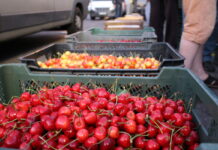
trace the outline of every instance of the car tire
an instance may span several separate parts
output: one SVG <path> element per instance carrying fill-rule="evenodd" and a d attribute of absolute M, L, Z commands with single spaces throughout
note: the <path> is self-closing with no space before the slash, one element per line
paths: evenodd
<path fill-rule="evenodd" d="M 91 20 L 95 20 L 95 16 L 90 16 Z"/>
<path fill-rule="evenodd" d="M 72 19 L 72 23 L 68 24 L 65 28 L 67 30 L 68 34 L 74 33 L 78 31 L 81 31 L 83 28 L 83 18 L 80 8 L 76 7 L 74 15 Z"/>

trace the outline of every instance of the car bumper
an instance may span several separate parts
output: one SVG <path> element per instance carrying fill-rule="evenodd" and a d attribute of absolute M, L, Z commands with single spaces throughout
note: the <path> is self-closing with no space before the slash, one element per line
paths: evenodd
<path fill-rule="evenodd" d="M 94 10 L 90 11 L 90 16 L 97 17 L 114 17 L 115 15 L 115 11 L 103 12 L 92 11 Z"/>

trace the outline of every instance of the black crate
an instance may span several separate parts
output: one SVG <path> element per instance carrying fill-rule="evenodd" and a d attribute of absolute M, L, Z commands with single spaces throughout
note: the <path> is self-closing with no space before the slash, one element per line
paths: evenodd
<path fill-rule="evenodd" d="M 123 49 L 111 50 L 110 49 L 104 50 L 77 50 L 73 49 L 70 44 L 55 44 L 43 49 L 38 50 L 21 58 L 20 59 L 22 63 L 26 63 L 30 70 L 34 71 L 38 71 L 50 73 L 55 72 L 62 72 L 79 75 L 114 75 L 123 75 L 121 76 L 130 75 L 141 75 L 145 76 L 150 75 L 155 75 L 160 71 L 162 67 L 167 66 L 183 66 L 184 60 L 185 59 L 168 44 L 166 43 L 155 43 L 149 48 L 147 48 L 135 50 L 134 49 L 130 50 Z M 81 53 L 86 52 L 90 54 L 96 55 L 107 54 L 112 54 L 116 56 L 132 56 L 136 55 L 144 58 L 149 57 L 155 57 L 156 59 L 161 61 L 161 66 L 157 69 L 65 69 L 59 68 L 61 69 L 52 68 L 46 69 L 48 68 L 40 68 L 38 64 L 37 65 L 37 61 L 44 61 L 50 58 L 53 58 L 58 57 L 56 53 L 62 53 L 66 51 L 68 50 L 72 52 Z"/>

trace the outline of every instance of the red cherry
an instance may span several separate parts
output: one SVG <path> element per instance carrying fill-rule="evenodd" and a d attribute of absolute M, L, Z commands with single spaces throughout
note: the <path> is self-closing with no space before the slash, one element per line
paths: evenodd
<path fill-rule="evenodd" d="M 185 125 L 186 126 L 183 126 L 179 132 L 182 136 L 188 136 L 190 134 L 191 130 L 191 128 L 190 127 Z"/>
<path fill-rule="evenodd" d="M 20 112 L 19 110 L 16 114 L 16 116 L 18 120 L 25 119 L 27 116 L 27 112 L 22 110 Z"/>
<path fill-rule="evenodd" d="M 107 110 L 113 110 L 115 105 L 115 103 L 113 102 L 108 102 L 107 105 Z"/>
<path fill-rule="evenodd" d="M 32 149 L 29 143 L 25 142 L 24 142 L 20 144 L 19 149 L 22 150 L 32 150 Z"/>
<path fill-rule="evenodd" d="M 152 139 L 148 140 L 146 143 L 146 147 L 145 145 L 146 149 L 147 150 L 159 150 L 160 148 L 160 146 L 156 140 Z"/>
<path fill-rule="evenodd" d="M 126 115 L 126 117 L 130 120 L 135 120 L 136 116 L 134 112 L 132 111 L 128 111 Z"/>
<path fill-rule="evenodd" d="M 158 132 L 161 133 L 167 133 L 171 134 L 171 132 L 173 128 L 171 127 L 172 126 L 165 122 L 160 122 L 159 128 Z"/>
<path fill-rule="evenodd" d="M 136 129 L 136 133 L 141 134 L 142 135 L 146 133 L 146 127 L 144 125 L 140 124 L 138 125 L 137 125 Z"/>
<path fill-rule="evenodd" d="M 54 130 L 55 128 L 55 121 L 50 117 L 48 117 L 48 119 L 47 117 L 45 121 L 43 121 L 43 125 L 46 130 L 51 131 L 49 130 Z"/>
<path fill-rule="evenodd" d="M 58 111 L 58 115 L 64 115 L 68 116 L 71 115 L 72 112 L 71 111 L 69 107 L 63 106 L 61 107 L 60 107 Z"/>
<path fill-rule="evenodd" d="M 146 118 L 145 114 L 143 113 L 137 113 L 136 116 L 136 121 L 139 125 L 140 124 L 144 125 L 146 122 L 145 118 Z"/>
<path fill-rule="evenodd" d="M 100 150 L 113 150 L 115 146 L 115 142 L 114 139 L 110 138 L 106 138 L 100 145 Z"/>
<path fill-rule="evenodd" d="M 146 109 L 145 108 L 143 101 L 139 100 L 138 100 L 134 102 L 134 106 L 136 107 L 134 107 L 137 112 L 142 112 Z"/>
<path fill-rule="evenodd" d="M 157 129 L 154 127 L 150 125 L 149 125 L 147 129 L 148 135 L 148 137 L 152 138 L 150 137 L 155 137 L 157 134 Z"/>
<path fill-rule="evenodd" d="M 134 134 L 136 131 L 136 122 L 132 120 L 128 120 L 124 125 L 125 131 L 131 134 Z"/>
<path fill-rule="evenodd" d="M 170 141 L 170 134 L 166 133 L 162 133 L 164 134 L 158 134 L 156 138 L 156 139 L 159 144 L 159 145 L 164 146 L 165 146 L 169 145 Z"/>
<path fill-rule="evenodd" d="M 41 135 L 43 131 L 43 127 L 42 126 L 39 122 L 35 122 L 37 123 L 34 123 L 30 129 L 29 133 L 30 131 L 30 134 L 35 135 Z"/>
<path fill-rule="evenodd" d="M 156 103 L 155 106 L 155 110 L 160 110 L 162 112 L 164 109 L 164 104 L 160 103 Z"/>
<path fill-rule="evenodd" d="M 95 124 L 97 120 L 97 116 L 95 112 L 91 112 L 87 114 L 84 118 L 85 122 L 88 124 Z"/>
<path fill-rule="evenodd" d="M 102 126 L 106 128 L 108 128 L 109 124 L 108 118 L 104 116 L 102 117 L 97 121 L 96 125 L 98 126 Z"/>
<path fill-rule="evenodd" d="M 20 97 L 21 100 L 24 101 L 29 101 L 31 97 L 31 94 L 28 92 L 23 92 Z"/>
<path fill-rule="evenodd" d="M 116 146 L 114 150 L 124 150 L 124 148 L 120 146 L 117 147 Z"/>
<path fill-rule="evenodd" d="M 78 130 L 82 129 L 86 127 L 85 122 L 83 117 L 78 117 L 80 118 L 76 118 L 74 121 L 74 127 L 77 131 Z"/>
<path fill-rule="evenodd" d="M 69 128 L 70 126 L 70 122 L 67 116 L 65 115 L 62 115 L 58 116 L 55 122 L 55 125 L 56 129 L 61 129 L 65 130 Z"/>
<path fill-rule="evenodd" d="M 130 142 L 130 136 L 128 134 L 124 133 L 120 134 L 120 135 L 117 142 L 118 142 L 118 143 L 121 147 L 126 148 L 130 147 L 131 143 Z"/>
<path fill-rule="evenodd" d="M 69 138 L 71 138 L 75 136 L 76 135 L 76 131 L 74 129 L 72 125 L 68 128 L 69 129 L 64 130 L 64 134 Z"/>
<path fill-rule="evenodd" d="M 191 121 L 192 119 L 192 115 L 188 113 L 183 113 L 182 115 L 185 120 L 187 121 Z"/>
<path fill-rule="evenodd" d="M 119 131 L 118 127 L 114 126 L 110 126 L 108 129 L 108 133 L 109 137 L 114 138 L 115 139 L 119 137 Z"/>
<path fill-rule="evenodd" d="M 177 108 L 177 112 L 180 113 L 184 113 L 185 111 L 185 110 L 184 106 L 178 106 Z"/>
<path fill-rule="evenodd" d="M 192 130 L 190 134 L 190 135 L 193 139 L 195 142 L 199 142 L 199 136 L 197 132 L 193 130 Z"/>
<path fill-rule="evenodd" d="M 100 141 L 104 139 L 106 137 L 107 133 L 106 128 L 102 126 L 101 127 L 97 127 L 94 132 L 94 136 Z"/>
<path fill-rule="evenodd" d="M 18 130 L 14 130 L 10 132 L 7 136 L 4 142 L 5 145 L 10 148 L 18 148 L 19 147 L 21 134 Z"/>
<path fill-rule="evenodd" d="M 184 142 L 184 136 L 183 138 L 180 134 L 176 133 L 176 135 L 175 133 L 173 137 L 173 141 L 175 144 L 182 145 Z"/>
<path fill-rule="evenodd" d="M 182 118 L 182 114 L 178 113 L 174 113 L 171 117 L 171 121 L 172 120 L 174 125 L 182 127 L 180 126 L 184 126 L 183 125 L 185 121 L 183 117 Z"/>
<path fill-rule="evenodd" d="M 174 109 L 171 107 L 165 107 L 164 112 L 163 110 L 163 115 L 164 119 L 168 120 L 168 118 L 169 120 L 174 112 Z"/>
<path fill-rule="evenodd" d="M 96 145 L 98 141 L 96 137 L 92 136 L 93 137 L 90 137 L 87 139 L 86 140 L 84 143 L 84 146 L 89 149 L 91 148 L 95 145 Z"/>
<path fill-rule="evenodd" d="M 87 129 L 81 129 L 77 131 L 76 136 L 79 142 L 83 142 L 88 138 L 88 134 L 89 134 Z"/>
<path fill-rule="evenodd" d="M 194 143 L 194 144 L 188 147 L 188 150 L 196 150 L 199 146 L 199 144 L 198 143 Z"/>
<path fill-rule="evenodd" d="M 62 134 L 62 136 L 61 134 L 58 138 L 58 143 L 64 145 L 68 143 L 70 141 L 68 137 L 67 136 Z"/>
<path fill-rule="evenodd" d="M 138 148 L 143 149 L 144 148 L 146 144 L 145 139 L 145 137 L 138 137 L 134 140 L 134 144 L 135 148 Z"/>

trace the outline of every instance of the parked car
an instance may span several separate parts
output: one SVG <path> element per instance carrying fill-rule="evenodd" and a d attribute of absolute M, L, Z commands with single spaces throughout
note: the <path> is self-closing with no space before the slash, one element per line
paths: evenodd
<path fill-rule="evenodd" d="M 115 16 L 115 6 L 112 1 L 113 0 L 90 0 L 90 2 L 88 8 L 90 16 L 90 17 L 93 21 L 96 17 L 100 17 L 100 19 L 103 19 L 105 17 L 114 18 Z M 125 2 L 123 2 L 122 9 L 122 14 L 124 15 L 126 11 L 126 7 Z"/>
<path fill-rule="evenodd" d="M 83 25 L 83 19 L 85 19 L 88 13 L 88 8 L 89 0 L 1 0 L 0 3 L 0 41 L 6 40 L 10 39 L 36 32 L 43 30 L 48 29 L 59 27 L 68 31 L 68 33 L 72 33 L 82 29 Z"/>

